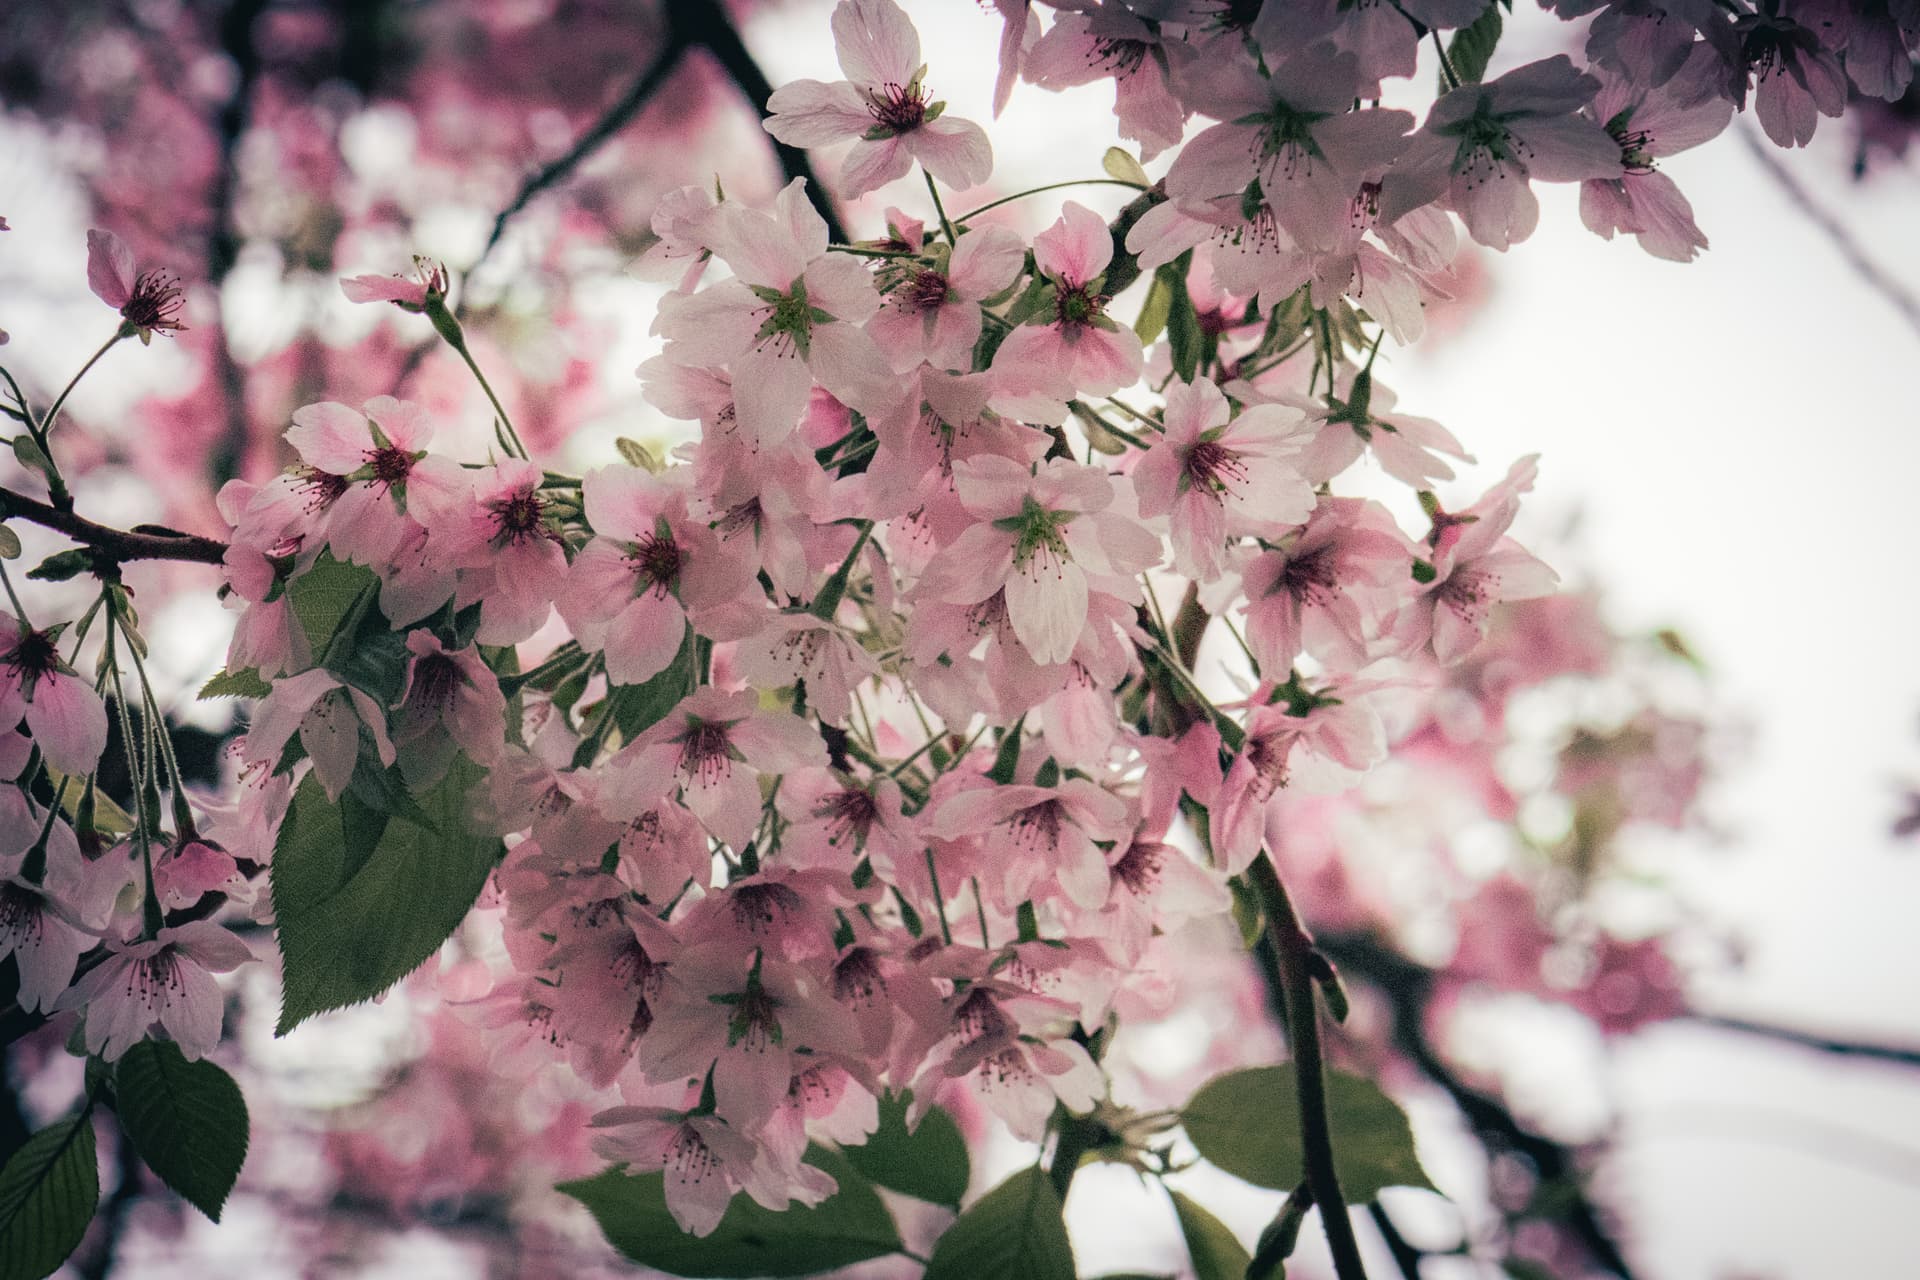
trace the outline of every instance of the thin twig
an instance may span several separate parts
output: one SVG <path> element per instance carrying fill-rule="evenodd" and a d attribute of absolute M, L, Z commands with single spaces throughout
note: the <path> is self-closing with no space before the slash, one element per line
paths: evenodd
<path fill-rule="evenodd" d="M 1794 206 L 1827 237 L 1842 258 L 1868 288 L 1882 297 L 1916 333 L 1920 335 L 1920 299 L 1873 258 L 1839 219 L 1821 205 L 1776 154 L 1775 149 L 1747 122 L 1737 122 L 1736 130 L 1742 142 L 1774 183 Z"/>

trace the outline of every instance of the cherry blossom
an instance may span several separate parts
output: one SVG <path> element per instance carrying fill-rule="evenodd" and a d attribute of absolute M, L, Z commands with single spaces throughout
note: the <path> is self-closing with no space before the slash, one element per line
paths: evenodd
<path fill-rule="evenodd" d="M 828 84 L 803 78 L 780 87 L 767 102 L 766 130 L 790 146 L 814 147 L 857 138 L 841 172 L 841 186 L 848 196 L 858 196 L 905 175 L 918 161 L 932 177 L 959 190 L 983 184 L 993 167 L 990 142 L 977 124 L 943 116 L 945 103 L 930 101 L 922 82 L 919 37 L 911 22 L 892 0 L 841 0 L 831 19 L 839 61 L 849 80 Z"/>

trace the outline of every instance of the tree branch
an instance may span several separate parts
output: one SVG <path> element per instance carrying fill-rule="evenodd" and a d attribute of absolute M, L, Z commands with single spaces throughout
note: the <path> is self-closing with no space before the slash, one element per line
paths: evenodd
<path fill-rule="evenodd" d="M 1858 1057 L 1912 1067 L 1920 1067 L 1920 1047 L 1906 1046 L 1839 1038 L 1816 1032 L 1732 1016 L 1700 1012 L 1687 1012 L 1682 1018 L 1702 1025 L 1782 1042 L 1837 1056 Z"/>
<path fill-rule="evenodd" d="M 1317 946 L 1347 973 L 1367 978 L 1392 1005 L 1392 1032 L 1396 1044 L 1430 1080 L 1446 1092 L 1491 1150 L 1511 1150 L 1530 1160 L 1542 1180 L 1567 1188 L 1560 1217 L 1598 1265 L 1624 1280 L 1633 1280 L 1634 1273 L 1596 1207 L 1579 1185 L 1577 1162 L 1567 1146 L 1526 1129 L 1497 1099 L 1475 1090 L 1459 1079 L 1426 1039 L 1424 1018 L 1433 990 L 1434 972 L 1409 960 L 1364 933 L 1323 935 Z"/>
<path fill-rule="evenodd" d="M 486 261 L 503 236 L 508 224 L 539 194 L 563 183 L 594 153 L 634 119 L 679 66 L 685 53 L 698 47 L 708 51 L 761 118 L 774 88 L 745 46 L 725 9 L 715 0 L 678 0 L 665 7 L 667 22 L 664 46 L 653 62 L 614 104 L 584 131 L 566 153 L 531 175 L 497 216 L 481 254 L 467 270 L 469 275 Z M 849 238 L 829 195 L 815 173 L 805 151 L 768 138 L 786 176 L 806 178 L 809 196 L 826 223 L 831 242 L 845 243 Z"/>
<path fill-rule="evenodd" d="M 1285 997 L 1289 1045 L 1293 1059 L 1307 1184 L 1320 1211 L 1339 1280 L 1365 1280 L 1366 1274 L 1352 1220 L 1339 1183 L 1326 1102 L 1315 987 L 1310 965 L 1315 945 L 1301 923 L 1269 857 L 1263 850 L 1249 869 L 1248 877 L 1260 898 L 1278 962 L 1278 980 Z"/>
<path fill-rule="evenodd" d="M 216 540 L 151 526 L 141 526 L 129 531 L 114 529 L 8 489 L 0 488 L 0 519 L 20 519 L 58 531 L 90 550 L 98 561 L 114 565 L 137 560 L 167 560 L 213 564 L 221 564 L 228 545 Z"/>

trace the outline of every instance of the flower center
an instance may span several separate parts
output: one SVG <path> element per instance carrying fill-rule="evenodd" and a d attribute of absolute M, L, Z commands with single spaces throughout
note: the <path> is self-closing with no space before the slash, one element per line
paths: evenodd
<path fill-rule="evenodd" d="M 1094 293 L 1084 284 L 1062 285 L 1058 291 L 1056 299 L 1057 321 L 1063 329 L 1074 330 L 1085 328 L 1101 315 L 1105 304 L 1109 300 L 1103 295 Z"/>
<path fill-rule="evenodd" d="M 663 598 L 675 589 L 682 567 L 682 555 L 670 532 L 664 536 L 656 531 L 634 546 L 628 556 L 642 584 L 640 591 L 651 589 Z"/>
<path fill-rule="evenodd" d="M 530 488 L 493 501 L 488 505 L 494 517 L 496 531 L 493 541 L 496 546 L 514 545 L 546 535 L 542 520 L 545 502 Z"/>
<path fill-rule="evenodd" d="M 411 700 L 421 709 L 431 714 L 441 713 L 451 706 L 458 690 L 467 680 L 455 660 L 443 653 L 428 653 L 416 659 Z"/>
<path fill-rule="evenodd" d="M 905 291 L 906 299 L 912 309 L 918 311 L 934 310 L 946 301 L 950 292 L 949 281 L 945 275 L 931 268 L 925 268 L 916 272 Z"/>
<path fill-rule="evenodd" d="M 392 445 L 372 450 L 368 457 L 374 483 L 389 488 L 406 480 L 415 462 L 413 455 Z"/>
<path fill-rule="evenodd" d="M 878 92 L 869 92 L 868 110 L 879 126 L 895 134 L 907 132 L 919 127 L 926 119 L 928 99 L 924 89 L 916 82 L 903 86 L 893 83 L 884 84 Z"/>
<path fill-rule="evenodd" d="M 183 292 L 176 277 L 164 270 L 155 269 L 143 273 L 137 278 L 131 295 L 121 310 L 122 319 L 137 330 L 175 331 L 184 329 L 178 318 L 183 305 Z"/>
<path fill-rule="evenodd" d="M 1218 494 L 1245 484 L 1249 473 L 1241 460 L 1242 454 L 1221 444 L 1216 440 L 1200 439 L 1187 451 L 1183 478 L 1192 489 Z"/>

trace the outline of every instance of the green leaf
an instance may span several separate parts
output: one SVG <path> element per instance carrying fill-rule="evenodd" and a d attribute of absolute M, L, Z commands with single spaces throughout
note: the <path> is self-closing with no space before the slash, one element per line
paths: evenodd
<path fill-rule="evenodd" d="M 662 1172 L 634 1176 L 612 1168 L 592 1178 L 559 1184 L 558 1190 L 582 1202 L 593 1215 L 609 1242 L 630 1260 L 672 1275 L 690 1277 L 781 1277 L 807 1275 L 894 1253 L 902 1246 L 894 1221 L 871 1185 L 835 1153 L 814 1146 L 806 1160 L 835 1176 L 840 1190 L 816 1206 L 769 1211 L 744 1194 L 736 1194 L 715 1231 L 699 1238 L 683 1233 L 667 1209 Z"/>
<path fill-rule="evenodd" d="M 961 1215 L 938 1241 L 923 1280 L 974 1280 L 983 1276 L 998 1280 L 1075 1280 L 1074 1260 L 1062 1217 L 1061 1201 L 1048 1175 L 1036 1166 L 1014 1174 Z"/>
<path fill-rule="evenodd" d="M 405 633 L 396 631 L 376 604 L 371 603 L 357 615 L 352 636 L 330 666 L 343 682 L 368 694 L 383 707 L 398 702 L 410 656 Z"/>
<path fill-rule="evenodd" d="M 1157 270 L 1156 278 L 1166 280 L 1172 292 L 1166 327 L 1170 355 L 1174 370 L 1183 381 L 1192 381 L 1199 370 L 1204 336 L 1200 328 L 1197 312 L 1187 287 L 1186 278 L 1191 259 L 1191 252 Z"/>
<path fill-rule="evenodd" d="M 244 1162 L 249 1143 L 249 1117 L 241 1091 L 226 1071 L 210 1061 L 189 1062 L 173 1042 L 146 1040 L 130 1048 L 115 1068 L 114 1096 L 123 1129 L 141 1157 L 162 1181 L 216 1222 Z"/>
<path fill-rule="evenodd" d="M 970 1163 L 966 1143 L 950 1115 L 938 1106 L 929 1109 L 916 1129 L 909 1133 L 904 1122 L 911 1093 L 897 1096 L 890 1094 L 880 1101 L 880 1126 L 863 1146 L 843 1148 L 843 1154 L 856 1169 L 880 1185 L 916 1198 L 958 1209 L 970 1180 Z"/>
<path fill-rule="evenodd" d="M 52 582 L 67 581 L 91 569 L 93 561 L 89 552 L 80 548 L 73 548 L 52 554 L 26 574 L 29 579 Z"/>
<path fill-rule="evenodd" d="M 81 1242 L 98 1202 L 98 1178 L 91 1106 L 33 1135 L 7 1162 L 0 1174 L 0 1280 L 38 1280 L 52 1273 Z"/>
<path fill-rule="evenodd" d="M 456 756 L 445 778 L 417 798 L 432 830 L 396 814 L 382 826 L 329 801 L 314 775 L 304 780 L 283 823 L 270 876 L 284 970 L 283 1006 L 275 1034 L 282 1035 L 315 1013 L 354 1004 L 378 995 L 428 959 L 464 919 L 501 851 L 500 840 L 470 830 L 468 793 L 485 772 L 463 756 Z M 365 847 L 366 836 L 378 829 L 377 845 Z M 348 842 L 350 825 L 357 842 Z"/>
<path fill-rule="evenodd" d="M 235 697 L 255 699 L 263 698 L 271 691 L 271 687 L 266 681 L 262 680 L 254 669 L 244 668 L 234 671 L 222 670 L 210 678 L 202 687 L 197 696 L 198 700 L 207 700 L 225 697 Z"/>
<path fill-rule="evenodd" d="M 686 631 L 676 656 L 662 671 L 641 684 L 622 686 L 613 693 L 615 718 L 622 737 L 629 741 L 657 723 L 695 688 L 692 651 L 694 636 L 690 626 Z"/>
<path fill-rule="evenodd" d="M 43 451 L 30 435 L 21 434 L 14 437 L 11 442 L 11 447 L 19 464 L 29 470 L 48 476 L 53 474 L 52 465 Z"/>
<path fill-rule="evenodd" d="M 17 535 L 12 529 L 4 524 L 0 524 L 0 559 L 15 560 L 22 554 L 22 547 Z"/>
<path fill-rule="evenodd" d="M 1257 1186 L 1291 1191 L 1306 1175 L 1292 1064 L 1232 1071 L 1209 1082 L 1194 1095 L 1182 1113 L 1185 1130 L 1201 1154 L 1214 1165 Z M 1326 1091 L 1335 1163 L 1343 1192 L 1353 1205 L 1372 1201 L 1384 1186 L 1408 1186 L 1433 1189 L 1417 1158 L 1409 1122 L 1400 1107 L 1367 1079 L 1335 1071 L 1326 1072 Z"/>
<path fill-rule="evenodd" d="M 662 471 L 662 465 L 645 445 L 629 437 L 622 436 L 615 439 L 615 447 L 618 454 L 628 465 L 656 474 Z"/>
<path fill-rule="evenodd" d="M 1102 167 L 1108 175 L 1119 181 L 1132 184 L 1144 189 L 1151 185 L 1151 180 L 1139 161 L 1130 153 L 1118 146 L 1108 147 L 1103 156 Z"/>
<path fill-rule="evenodd" d="M 1156 272 L 1149 285 L 1147 295 L 1133 327 L 1141 342 L 1146 345 L 1154 342 L 1165 331 L 1172 308 L 1175 286 L 1170 285 L 1165 277 Z"/>
<path fill-rule="evenodd" d="M 1490 0 L 1475 22 L 1458 30 L 1448 43 L 1447 58 L 1462 86 L 1476 84 L 1482 80 L 1503 32 L 1503 21 L 1498 0 Z M 1445 83 L 1443 71 L 1440 90 L 1445 93 L 1450 87 Z"/>
<path fill-rule="evenodd" d="M 1243 1280 L 1251 1261 L 1250 1256 L 1230 1229 L 1204 1208 L 1179 1191 L 1170 1192 L 1197 1280 Z"/>
<path fill-rule="evenodd" d="M 1554 1274 L 1543 1265 L 1529 1260 L 1511 1258 L 1502 1261 L 1501 1268 L 1513 1280 L 1556 1280 Z"/>
<path fill-rule="evenodd" d="M 323 551 L 311 567 L 288 585 L 288 595 L 316 656 L 323 654 L 337 629 L 364 592 L 374 586 L 377 580 L 371 570 L 335 560 L 330 552 Z"/>

